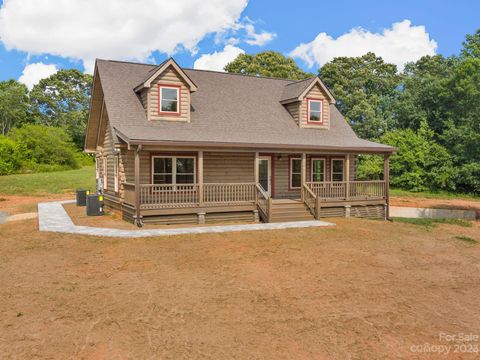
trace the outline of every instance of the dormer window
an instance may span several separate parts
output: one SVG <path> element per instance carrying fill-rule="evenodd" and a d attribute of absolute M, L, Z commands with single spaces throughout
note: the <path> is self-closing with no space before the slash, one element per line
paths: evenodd
<path fill-rule="evenodd" d="M 307 99 L 307 123 L 323 124 L 323 101 L 318 99 Z"/>
<path fill-rule="evenodd" d="M 159 91 L 159 114 L 180 115 L 180 86 L 168 85 L 158 85 Z"/>

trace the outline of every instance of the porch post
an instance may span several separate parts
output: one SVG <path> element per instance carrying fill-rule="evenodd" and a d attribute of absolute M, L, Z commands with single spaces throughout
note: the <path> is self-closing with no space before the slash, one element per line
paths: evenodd
<path fill-rule="evenodd" d="M 204 201 L 203 182 L 203 159 L 204 161 L 203 151 L 198 151 L 198 181 L 197 179 L 198 187 L 198 196 L 199 206 L 203 206 Z"/>
<path fill-rule="evenodd" d="M 255 152 L 254 163 L 254 181 L 257 185 L 259 182 L 259 152 Z"/>
<path fill-rule="evenodd" d="M 350 197 L 350 154 L 347 154 L 345 160 L 345 168 L 346 166 L 345 172 L 345 176 L 346 186 L 345 191 L 346 191 L 345 195 L 345 199 L 348 201 Z"/>
<path fill-rule="evenodd" d="M 385 217 L 388 221 L 389 217 L 389 158 L 390 154 L 385 154 L 384 157 L 384 179 L 385 185 L 384 183 L 385 189 L 385 198 L 386 202 Z"/>
<path fill-rule="evenodd" d="M 141 226 L 141 222 L 140 201 L 140 190 L 141 192 L 140 185 L 140 152 L 142 148 L 142 145 L 138 145 L 135 151 L 134 171 L 135 177 L 135 223 L 139 226 Z"/>
<path fill-rule="evenodd" d="M 304 187 L 306 180 L 306 153 L 302 153 L 301 162 L 301 189 L 302 189 L 301 193 L 302 197 L 302 201 L 304 201 L 303 187 Z"/>

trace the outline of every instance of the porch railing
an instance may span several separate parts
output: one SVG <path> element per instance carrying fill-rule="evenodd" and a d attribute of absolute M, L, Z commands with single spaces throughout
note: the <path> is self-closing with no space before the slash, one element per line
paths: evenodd
<path fill-rule="evenodd" d="M 316 207 L 317 197 L 307 184 L 305 184 L 302 188 L 302 198 L 305 204 L 313 216 L 316 216 Z"/>
<path fill-rule="evenodd" d="M 255 183 L 205 183 L 203 186 L 203 200 L 205 204 L 212 205 L 231 205 L 255 202 Z"/>
<path fill-rule="evenodd" d="M 267 194 L 260 184 L 256 184 L 255 186 L 256 196 L 256 202 L 260 217 L 265 221 L 263 222 L 270 222 L 271 197 Z"/>
<path fill-rule="evenodd" d="M 348 182 L 344 181 L 340 182 L 307 182 L 306 185 L 319 199 L 326 200 L 344 200 L 381 199 L 385 198 L 385 182 L 382 180 L 376 180 L 372 181 L 352 181 Z"/>

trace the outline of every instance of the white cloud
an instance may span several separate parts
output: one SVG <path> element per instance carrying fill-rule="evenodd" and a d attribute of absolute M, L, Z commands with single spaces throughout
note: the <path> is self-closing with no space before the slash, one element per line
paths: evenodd
<path fill-rule="evenodd" d="M 222 51 L 209 54 L 204 54 L 197 59 L 194 63 L 194 68 L 197 69 L 223 71 L 224 66 L 228 63 L 232 61 L 240 54 L 246 53 L 243 49 L 232 45 L 226 45 Z"/>
<path fill-rule="evenodd" d="M 372 51 L 378 56 L 380 56 L 387 62 L 395 64 L 402 70 L 406 62 L 415 61 L 425 55 L 434 55 L 437 48 L 437 43 L 431 39 L 424 26 L 412 26 L 410 20 L 404 20 L 393 24 L 390 29 L 384 29 L 382 33 L 375 33 L 359 28 L 353 29 L 335 39 L 323 32 L 318 34 L 314 40 L 308 43 L 302 43 L 291 52 L 290 56 L 296 57 L 305 61 L 309 67 L 313 67 L 314 65 L 321 66 L 330 61 L 335 57 L 346 56 L 360 56 Z"/>
<path fill-rule="evenodd" d="M 215 44 L 236 45 L 243 42 L 253 46 L 263 46 L 272 41 L 278 35 L 275 33 L 262 30 L 257 32 L 255 27 L 256 23 L 248 17 L 244 17 L 241 21 L 239 21 L 233 26 L 223 31 L 217 33 L 215 37 Z"/>
<path fill-rule="evenodd" d="M 8 50 L 15 49 L 37 55 L 50 54 L 82 61 L 87 71 L 92 72 L 95 58 L 121 59 L 140 61 L 147 61 L 151 56 L 152 52 L 157 50 L 163 53 L 172 54 L 183 48 L 193 53 L 197 52 L 197 44 L 207 34 L 226 30 L 234 27 L 247 4 L 248 0 L 146 0 L 141 2 L 129 0 L 4 0 L 0 13 L 0 39 Z"/>
<path fill-rule="evenodd" d="M 246 43 L 250 45 L 263 46 L 274 39 L 276 36 L 276 34 L 271 32 L 263 31 L 257 33 L 253 24 L 252 23 L 248 23 L 245 25 L 245 29 L 247 33 L 247 37 L 245 40 Z"/>
<path fill-rule="evenodd" d="M 23 71 L 21 76 L 19 77 L 18 81 L 26 85 L 30 90 L 41 80 L 50 76 L 57 72 L 57 68 L 56 65 L 50 64 L 45 64 L 41 62 L 33 63 L 26 66 Z"/>

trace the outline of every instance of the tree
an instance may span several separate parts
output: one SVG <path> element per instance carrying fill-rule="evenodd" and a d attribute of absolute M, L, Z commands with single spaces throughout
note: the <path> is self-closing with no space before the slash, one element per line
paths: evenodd
<path fill-rule="evenodd" d="M 454 190 L 455 186 L 456 172 L 453 166 L 452 159 L 447 150 L 436 142 L 433 137 L 434 133 L 428 126 L 426 122 L 422 122 L 420 129 L 416 132 L 411 129 L 403 129 L 390 131 L 381 137 L 380 142 L 393 146 L 399 151 L 390 157 L 390 171 L 391 175 L 390 180 L 392 186 L 413 191 L 436 190 Z M 358 178 L 378 178 L 382 172 L 383 160 L 382 158 L 370 156 L 360 162 L 358 173 Z"/>
<path fill-rule="evenodd" d="M 300 80 L 315 76 L 313 74 L 302 71 L 291 57 L 286 57 L 280 53 L 272 51 L 265 51 L 255 55 L 243 54 L 238 55 L 236 59 L 229 63 L 224 68 L 224 70 L 230 73 L 235 73 L 248 75 L 263 76 L 296 80 Z"/>
<path fill-rule="evenodd" d="M 398 93 L 397 89 L 400 79 L 395 65 L 386 63 L 374 54 L 370 52 L 360 57 L 339 57 L 324 65 L 319 71 L 320 77 L 332 92 L 337 101 L 337 106 L 360 137 L 371 139 L 377 139 L 388 130 L 391 114 L 390 108 L 394 99 Z"/>
<path fill-rule="evenodd" d="M 37 123 L 50 126 L 62 127 L 71 137 L 78 148 L 83 149 L 89 105 L 92 80 L 92 76 L 81 72 L 75 69 L 69 69 L 67 70 L 61 70 L 47 78 L 41 80 L 38 84 L 33 87 L 30 96 L 35 117 Z"/>
<path fill-rule="evenodd" d="M 409 128 L 418 130 L 422 121 L 426 121 L 431 129 L 437 134 L 441 134 L 445 129 L 445 122 L 448 116 L 447 111 L 451 106 L 450 91 L 448 88 L 448 81 L 458 61 L 455 57 L 447 58 L 440 55 L 433 56 L 425 56 L 421 58 L 416 62 L 406 64 L 402 77 L 401 90 L 393 106 L 393 118 L 392 127 L 397 128 Z"/>
<path fill-rule="evenodd" d="M 468 34 L 466 35 L 466 39 L 463 43 L 463 48 L 461 52 L 462 57 L 469 57 L 480 58 L 480 29 L 478 29 L 475 34 Z"/>
<path fill-rule="evenodd" d="M 28 90 L 26 86 L 14 80 L 7 80 L 9 81 L 0 82 L 0 118 L 1 134 L 6 135 L 12 127 L 20 125 L 27 121 L 27 115 L 29 107 L 28 98 Z"/>

